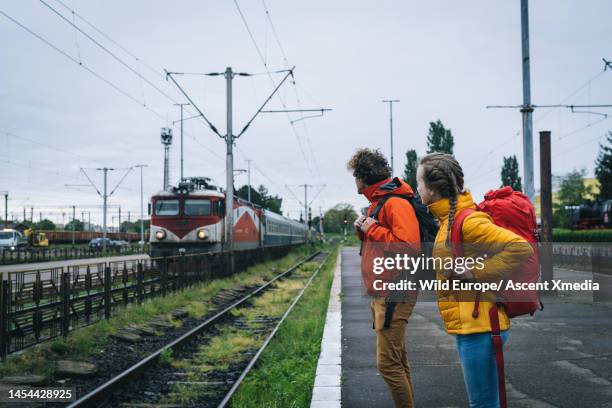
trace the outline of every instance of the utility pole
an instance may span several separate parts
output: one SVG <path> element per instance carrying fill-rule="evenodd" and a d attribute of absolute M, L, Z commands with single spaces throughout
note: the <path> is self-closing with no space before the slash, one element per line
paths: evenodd
<path fill-rule="evenodd" d="M 110 168 L 103 167 L 102 170 L 104 175 L 103 184 L 103 252 L 106 252 L 107 224 L 107 202 L 108 198 L 107 189 L 107 175 Z"/>
<path fill-rule="evenodd" d="M 523 168 L 525 188 L 525 193 L 533 203 L 534 200 L 534 172 L 533 149 L 533 125 L 532 118 L 533 108 L 531 105 L 530 80 L 530 66 L 529 33 L 528 0 L 521 0 L 521 25 L 522 47 L 522 68 L 523 90 L 523 105 L 521 109 L 522 119 L 523 141 Z"/>
<path fill-rule="evenodd" d="M 75 244 L 75 238 L 76 220 L 76 214 L 75 205 L 73 205 L 72 208 L 72 244 L 73 248 Z"/>
<path fill-rule="evenodd" d="M 541 233 L 540 240 L 542 244 L 541 265 L 541 271 L 542 281 L 547 282 L 553 280 L 552 255 L 552 203 L 551 148 L 551 131 L 540 131 L 540 180 L 541 184 L 540 191 L 540 197 Z"/>
<path fill-rule="evenodd" d="M 114 171 L 114 168 L 102 167 L 104 168 L 96 168 L 97 171 L 103 171 L 103 190 L 101 193 L 87 174 L 84 168 L 81 168 L 81 170 L 97 193 L 97 194 L 103 198 L 103 251 L 106 251 L 107 225 L 107 219 L 108 199 L 117 189 L 125 179 L 130 172 L 132 171 L 132 167 L 128 168 L 126 172 L 114 188 L 108 194 L 108 171 Z"/>
<path fill-rule="evenodd" d="M 34 208 L 35 207 L 31 206 L 30 211 L 30 222 L 33 223 L 33 218 Z"/>
<path fill-rule="evenodd" d="M 121 206 L 119 206 L 118 211 L 118 231 L 121 232 Z"/>
<path fill-rule="evenodd" d="M 226 110 L 227 108 L 226 134 L 225 138 L 226 144 L 226 227 L 226 248 L 231 254 L 233 251 L 233 212 L 234 192 L 233 149 L 234 137 L 233 133 L 232 104 L 232 82 L 234 74 L 231 67 L 227 67 L 224 76 L 226 80 Z M 233 258 L 232 260 L 232 273 L 233 271 Z"/>
<path fill-rule="evenodd" d="M 393 108 L 393 103 L 398 103 L 401 101 L 399 100 L 384 100 L 381 102 L 390 104 L 389 105 L 389 109 L 390 133 L 390 155 L 391 173 L 393 177 L 394 171 L 394 160 L 393 137 L 393 113 L 392 106 Z"/>
<path fill-rule="evenodd" d="M 246 159 L 247 165 L 247 187 L 248 197 L 248 201 L 251 202 L 251 180 L 250 176 L 251 174 L 250 167 L 250 163 L 254 160 L 250 159 Z"/>
<path fill-rule="evenodd" d="M 307 191 L 308 187 L 313 187 L 312 185 L 304 184 L 299 186 L 304 188 L 304 215 L 303 220 L 304 218 L 304 223 L 308 228 L 308 208 Z M 309 231 L 307 227 L 305 237 L 306 241 L 308 241 L 309 233 Z"/>
<path fill-rule="evenodd" d="M 184 136 L 183 128 L 184 116 L 183 117 L 184 106 L 191 105 L 188 103 L 175 103 L 174 106 L 180 106 L 180 180 L 182 181 L 184 178 Z"/>
<path fill-rule="evenodd" d="M 324 235 L 324 228 L 323 217 L 322 208 L 323 207 L 319 206 L 320 213 L 319 218 L 319 228 L 322 240 L 323 241 L 325 240 Z"/>
<path fill-rule="evenodd" d="M 140 164 L 135 166 L 135 167 L 140 168 L 140 237 L 141 235 L 140 244 L 142 246 L 144 246 L 144 210 L 143 187 L 143 168 L 145 167 L 149 167 L 145 164 Z"/>
<path fill-rule="evenodd" d="M 233 146 L 235 139 L 239 138 L 249 127 L 276 93 L 280 87 L 289 77 L 293 75 L 293 68 L 282 72 L 288 72 L 285 76 L 276 86 L 274 90 L 237 135 L 233 135 L 232 108 L 232 81 L 235 76 L 251 76 L 251 74 L 238 72 L 234 72 L 231 67 L 226 67 L 225 72 L 216 72 L 203 74 L 209 76 L 223 76 L 226 81 L 226 108 L 227 112 L 226 131 L 226 136 L 221 135 L 215 126 L 209 120 L 174 78 L 173 75 L 182 73 L 174 72 L 170 72 L 166 70 L 166 79 L 170 79 L 177 87 L 199 114 L 197 117 L 201 117 L 206 123 L 212 131 L 225 141 L 226 145 L 226 196 L 225 205 L 226 209 L 225 220 L 225 248 L 231 255 L 233 252 L 233 220 L 234 184 L 233 180 L 234 176 L 233 163 Z M 233 272 L 233 256 L 230 256 L 230 268 Z"/>

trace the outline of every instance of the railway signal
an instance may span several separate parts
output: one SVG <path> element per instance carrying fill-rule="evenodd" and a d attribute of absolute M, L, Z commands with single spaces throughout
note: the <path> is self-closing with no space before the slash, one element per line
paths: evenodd
<path fill-rule="evenodd" d="M 163 190 L 167 192 L 170 186 L 169 175 L 169 154 L 170 146 L 172 143 L 173 136 L 171 128 L 163 127 L 161 129 L 161 142 L 164 147 L 164 171 Z"/>

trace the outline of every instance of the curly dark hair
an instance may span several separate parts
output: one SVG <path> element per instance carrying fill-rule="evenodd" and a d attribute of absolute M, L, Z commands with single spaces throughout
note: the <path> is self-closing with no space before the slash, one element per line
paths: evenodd
<path fill-rule="evenodd" d="M 347 168 L 353 172 L 353 176 L 361 180 L 366 184 L 371 185 L 391 177 L 391 170 L 388 162 L 384 155 L 377 149 L 360 148 L 356 151 L 347 164 Z"/>

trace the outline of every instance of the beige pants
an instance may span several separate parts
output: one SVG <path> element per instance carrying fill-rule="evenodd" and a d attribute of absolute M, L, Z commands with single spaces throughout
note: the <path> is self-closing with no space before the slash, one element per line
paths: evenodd
<path fill-rule="evenodd" d="M 414 407 L 413 387 L 411 382 L 410 369 L 407 358 L 405 339 L 405 328 L 415 305 L 416 299 L 405 302 L 396 303 L 391 323 L 389 328 L 384 328 L 386 306 L 384 298 L 374 298 L 371 302 L 372 315 L 376 334 L 376 361 L 377 367 L 389 388 L 396 408 L 410 408 Z"/>

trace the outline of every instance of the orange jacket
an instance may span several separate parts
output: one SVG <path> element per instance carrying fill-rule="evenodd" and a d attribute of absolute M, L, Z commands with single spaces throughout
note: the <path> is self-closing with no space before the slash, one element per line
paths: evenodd
<path fill-rule="evenodd" d="M 365 235 L 360 229 L 357 234 L 362 242 L 362 259 L 361 265 L 363 282 L 368 293 L 374 296 L 386 296 L 387 292 L 374 289 L 373 284 L 375 280 L 391 281 L 393 277 L 393 271 L 387 270 L 381 274 L 374 274 L 373 269 L 374 258 L 383 257 L 392 253 L 405 252 L 416 256 L 420 250 L 420 237 L 419 226 L 413 206 L 404 198 L 389 198 L 378 214 L 378 223 L 371 227 Z M 379 200 L 384 196 L 390 194 L 413 196 L 413 190 L 409 185 L 399 178 L 393 179 L 389 178 L 366 188 L 362 192 L 371 203 L 368 212 L 368 216 L 372 214 Z"/>

